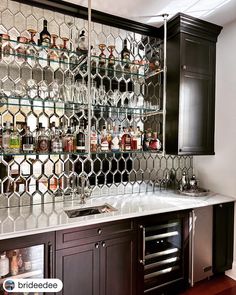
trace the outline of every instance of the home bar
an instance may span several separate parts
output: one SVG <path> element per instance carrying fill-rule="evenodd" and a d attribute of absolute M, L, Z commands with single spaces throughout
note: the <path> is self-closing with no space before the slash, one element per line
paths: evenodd
<path fill-rule="evenodd" d="M 31 295 L 53 294 L 66 295 L 146 295 L 236 294 L 234 251 L 234 214 L 235 188 L 231 188 L 232 170 L 229 161 L 222 165 L 228 142 L 218 146 L 219 138 L 226 140 L 220 118 L 224 118 L 220 102 L 226 98 L 220 94 L 224 78 L 219 78 L 220 69 L 226 74 L 226 66 L 235 63 L 229 54 L 223 67 L 220 54 L 231 25 L 208 18 L 208 14 L 193 16 L 195 4 L 202 1 L 187 0 L 194 6 L 188 11 L 177 8 L 172 15 L 167 5 L 164 13 L 158 0 L 152 14 L 157 18 L 154 26 L 139 14 L 137 19 L 129 10 L 132 0 L 127 5 L 127 11 L 107 0 L 102 4 L 92 0 L 81 1 L 41 0 L 1 0 L 0 7 L 0 294 Z M 225 77 L 225 88 L 233 84 L 233 74 Z M 141 7 L 148 5 L 154 9 L 154 4 L 139 0 Z M 219 168 L 223 182 L 219 185 Z M 209 286 L 213 286 L 216 293 L 211 293 Z M 119 6 L 127 4 L 122 0 Z"/>

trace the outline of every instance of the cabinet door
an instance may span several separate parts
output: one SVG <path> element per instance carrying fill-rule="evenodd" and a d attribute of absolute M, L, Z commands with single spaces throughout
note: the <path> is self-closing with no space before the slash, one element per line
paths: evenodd
<path fill-rule="evenodd" d="M 197 73 L 201 74 L 214 75 L 215 71 L 215 43 L 201 38 L 192 36 L 188 34 L 181 34 L 181 64 L 182 68 L 190 72 Z"/>
<path fill-rule="evenodd" d="M 180 87 L 179 123 L 179 131 L 178 154 L 214 154 L 214 115 L 215 109 L 213 83 L 211 76 L 191 73 L 189 72 L 183 71 L 181 76 Z"/>
<path fill-rule="evenodd" d="M 100 295 L 132 295 L 136 294 L 135 287 L 135 276 L 137 259 L 136 258 L 136 242 L 134 234 L 128 234 L 130 235 L 123 236 L 119 238 L 115 238 L 106 240 L 101 243 L 100 254 L 101 252 L 101 264 L 100 268 L 101 278 L 101 286 Z"/>
<path fill-rule="evenodd" d="M 63 284 L 63 290 L 58 294 L 63 295 L 99 295 L 99 244 L 93 243 L 66 249 L 60 250 L 56 252 L 56 277 L 62 280 Z"/>
<path fill-rule="evenodd" d="M 221 273 L 227 270 L 232 268 L 233 256 L 233 252 L 234 230 L 234 202 L 229 202 L 231 203 L 226 203 L 214 206 L 213 211 L 213 273 Z"/>

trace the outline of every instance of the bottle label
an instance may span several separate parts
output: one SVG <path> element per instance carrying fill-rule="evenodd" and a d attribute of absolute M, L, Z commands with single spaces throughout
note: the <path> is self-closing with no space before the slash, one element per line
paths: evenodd
<path fill-rule="evenodd" d="M 49 151 L 49 141 L 44 139 L 43 140 L 39 140 L 38 143 L 39 151 L 41 151 L 45 152 Z"/>
<path fill-rule="evenodd" d="M 52 151 L 55 152 L 62 152 L 63 151 L 62 144 L 63 143 L 54 141 L 53 143 L 52 141 Z"/>
<path fill-rule="evenodd" d="M 34 145 L 32 144 L 23 144 L 22 147 L 23 151 L 28 152 L 29 152 L 34 150 Z"/>

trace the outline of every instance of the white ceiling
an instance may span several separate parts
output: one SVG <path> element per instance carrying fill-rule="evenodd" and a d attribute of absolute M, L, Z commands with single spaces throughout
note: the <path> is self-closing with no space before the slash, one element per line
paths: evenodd
<path fill-rule="evenodd" d="M 162 18 L 158 17 L 151 17 L 151 16 L 165 13 L 169 13 L 169 18 L 179 12 L 182 12 L 219 25 L 223 26 L 235 20 L 236 20 L 236 0 L 117 0 L 91 0 L 93 9 L 130 19 L 155 26 L 159 26 L 162 22 Z M 87 7 L 88 0 L 66 0 L 66 1 Z"/>

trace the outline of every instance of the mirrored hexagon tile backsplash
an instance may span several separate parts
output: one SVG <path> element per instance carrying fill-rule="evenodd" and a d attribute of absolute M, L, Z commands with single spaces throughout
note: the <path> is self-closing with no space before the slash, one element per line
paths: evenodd
<path fill-rule="evenodd" d="M 190 177 L 193 172 L 193 164 L 192 157 L 163 155 L 155 153 L 133 153 L 93 153 L 90 159 L 86 154 L 82 155 L 62 153 L 43 155 L 33 154 L 8 155 L 1 153 L 0 160 L 0 208 L 26 205 L 59 201 L 71 197 L 76 185 L 76 177 L 82 173 L 86 174 L 93 189 L 93 196 L 124 194 L 152 191 L 158 188 L 168 172 L 172 171 L 178 183 L 184 170 Z M 25 59 L 10 53 L 6 60 L 0 59 L 0 91 L 8 96 L 8 103 L 1 101 L 0 106 L 0 126 L 9 121 L 13 127 L 20 128 L 19 123 L 25 123 L 29 126 L 32 133 L 36 132 L 38 124 L 42 124 L 48 130 L 54 123 L 56 127 L 63 126 L 81 125 L 88 120 L 88 111 L 84 108 L 63 108 L 64 102 L 60 104 L 35 99 L 33 102 L 18 100 L 17 104 L 11 97 L 19 92 L 27 81 L 32 80 L 39 89 L 51 85 L 56 80 L 59 87 L 71 81 L 81 80 L 86 81 L 88 74 L 86 66 L 82 68 L 73 64 L 45 63 L 45 59 Z M 9 0 L 0 0 L 0 34 L 8 34 L 11 40 L 16 40 L 20 36 L 30 38 L 28 29 L 33 29 L 38 32 L 42 32 L 44 19 L 48 20 L 48 31 L 58 36 L 54 43 L 59 47 L 63 42 L 61 38 L 69 38 L 66 45 L 71 51 L 71 58 L 77 58 L 72 55 L 82 31 L 88 36 L 88 21 Z M 161 76 L 146 80 L 124 77 L 117 70 L 115 75 L 108 72 L 107 77 L 96 69 L 92 74 L 92 82 L 100 92 L 96 99 L 100 100 L 99 96 L 113 92 L 117 89 L 128 95 L 122 95 L 121 104 L 128 104 L 130 110 L 137 105 L 143 106 L 149 109 L 161 107 Z M 134 60 L 145 59 L 146 55 L 154 50 L 154 44 L 160 44 L 160 40 L 96 23 L 92 23 L 91 30 L 91 41 L 94 56 L 100 54 L 99 44 L 106 44 L 104 52 L 107 57 L 111 52 L 109 45 L 114 45 L 114 55 L 119 56 L 123 48 L 125 38 Z M 97 130 L 101 130 L 104 125 L 128 127 L 133 126 L 138 126 L 143 130 L 155 125 L 157 133 L 161 136 L 162 117 L 158 115 L 151 117 L 147 120 L 142 116 L 119 110 L 120 105 L 116 102 L 116 108 L 108 113 L 92 111 L 91 116 L 91 123 Z M 22 44 L 15 42 L 10 42 L 10 51 L 14 52 L 22 50 Z M 37 54 L 42 57 L 48 54 L 44 48 L 35 49 L 33 45 L 32 50 L 38 50 Z M 39 34 L 35 33 L 35 41 L 39 38 Z M 33 86 L 30 93 L 34 95 Z M 163 54 L 160 48 L 160 56 Z M 101 84 L 106 86 L 101 88 Z"/>

